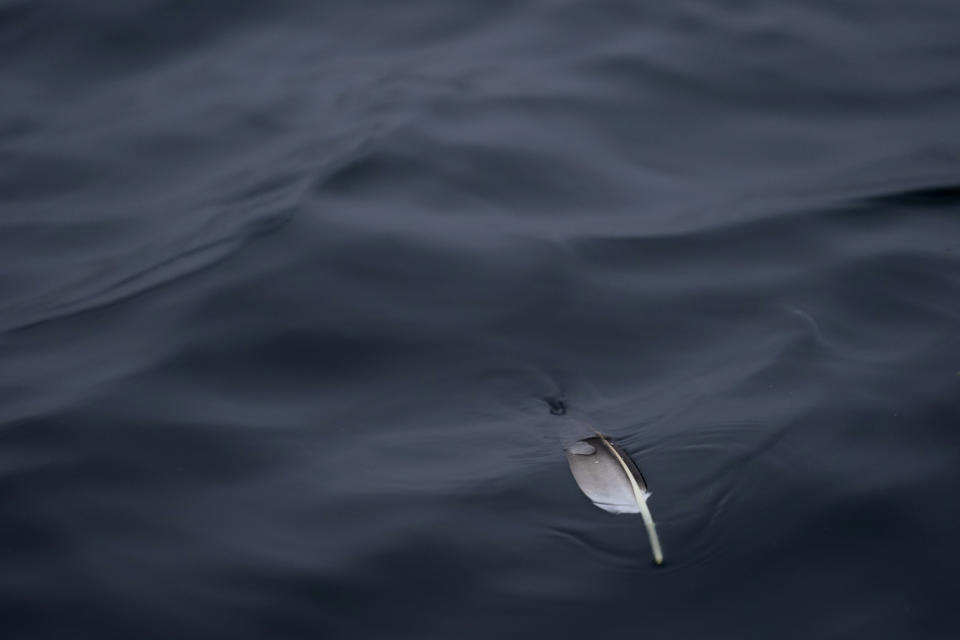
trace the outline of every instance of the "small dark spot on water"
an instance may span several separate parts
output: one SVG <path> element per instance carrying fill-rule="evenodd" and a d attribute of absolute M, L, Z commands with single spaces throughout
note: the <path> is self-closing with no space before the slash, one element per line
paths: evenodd
<path fill-rule="evenodd" d="M 567 413 L 567 409 L 565 401 L 563 398 L 555 397 L 545 397 L 544 400 L 547 404 L 552 415 L 564 415 Z"/>

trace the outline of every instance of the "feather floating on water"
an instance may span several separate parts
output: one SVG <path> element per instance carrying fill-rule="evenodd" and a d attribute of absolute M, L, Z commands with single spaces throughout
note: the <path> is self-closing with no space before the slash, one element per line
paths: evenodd
<path fill-rule="evenodd" d="M 597 435 L 577 442 L 565 450 L 572 474 L 582 492 L 599 508 L 615 514 L 640 513 L 646 527 L 654 558 L 657 564 L 662 564 L 663 557 L 655 525 L 647 503 L 650 494 L 643 476 L 629 455 L 605 436 L 598 433 Z"/>

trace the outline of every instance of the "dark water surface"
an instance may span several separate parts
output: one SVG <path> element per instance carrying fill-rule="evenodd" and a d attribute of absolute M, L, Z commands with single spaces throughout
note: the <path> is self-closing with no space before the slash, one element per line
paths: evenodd
<path fill-rule="evenodd" d="M 670 2 L 563 1 L 301 2 L 2 0 L 0 14 L 0 634 L 4 639 L 201 638 L 960 638 L 960 3 L 952 1 Z M 577 490 L 561 450 L 590 424 L 608 433 L 636 458 L 648 482 L 667 562 L 654 567 L 640 519 L 600 512 Z M 562 397 L 567 415 L 550 413 Z"/>

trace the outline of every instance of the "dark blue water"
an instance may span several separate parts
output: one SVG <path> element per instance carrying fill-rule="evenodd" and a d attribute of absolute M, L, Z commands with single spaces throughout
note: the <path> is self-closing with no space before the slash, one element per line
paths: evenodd
<path fill-rule="evenodd" d="M 959 638 L 960 430 L 960 4 L 952 1 L 654 2 L 564 1 L 283 2 L 6 0 L 0 1 L 0 636 L 6 639 L 517 638 Z M 589 426 L 605 431 L 636 459 L 649 484 L 667 563 L 654 567 L 640 519 L 596 510 L 576 488 L 561 449 Z"/>

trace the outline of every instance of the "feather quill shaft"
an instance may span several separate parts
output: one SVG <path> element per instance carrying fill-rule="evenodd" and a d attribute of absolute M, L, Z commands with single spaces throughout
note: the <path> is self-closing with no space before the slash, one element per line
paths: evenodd
<path fill-rule="evenodd" d="M 648 492 L 640 487 L 630 468 L 624 460 L 620 453 L 606 437 L 598 432 L 598 436 L 621 466 L 629 481 L 648 535 L 655 562 L 659 565 L 663 563 L 663 556 L 655 524 L 647 504 Z"/>

